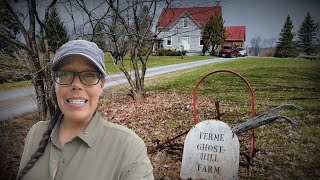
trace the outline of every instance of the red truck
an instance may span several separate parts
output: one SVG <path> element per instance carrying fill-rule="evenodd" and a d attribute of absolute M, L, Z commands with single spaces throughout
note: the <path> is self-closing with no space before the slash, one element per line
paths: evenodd
<path fill-rule="evenodd" d="M 238 57 L 239 53 L 239 49 L 238 51 L 237 48 L 233 46 L 223 46 L 221 50 L 219 52 L 219 57 L 231 57 L 229 58 L 236 56 L 234 57 Z"/>

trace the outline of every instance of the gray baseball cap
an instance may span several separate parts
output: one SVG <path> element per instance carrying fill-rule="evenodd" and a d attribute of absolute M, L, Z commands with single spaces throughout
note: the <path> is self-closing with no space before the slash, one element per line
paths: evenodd
<path fill-rule="evenodd" d="M 51 69 L 52 71 L 56 70 L 58 64 L 63 60 L 72 55 L 81 55 L 85 57 L 91 62 L 98 67 L 98 68 L 104 76 L 108 76 L 107 75 L 104 62 L 104 54 L 102 50 L 94 43 L 89 41 L 83 40 L 72 40 L 64 44 L 57 50 L 55 54 L 54 59 L 51 65 Z"/>

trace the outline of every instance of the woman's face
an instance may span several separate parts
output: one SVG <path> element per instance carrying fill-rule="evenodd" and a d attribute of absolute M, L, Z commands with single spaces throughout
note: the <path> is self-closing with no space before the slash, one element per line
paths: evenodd
<path fill-rule="evenodd" d="M 55 82 L 55 89 L 59 106 L 61 110 L 64 115 L 64 120 L 68 120 L 77 123 L 89 122 L 91 118 L 97 107 L 98 102 L 104 86 L 105 80 L 103 77 L 98 84 L 94 85 L 90 85 L 90 86 L 82 84 L 78 76 L 76 76 L 73 82 L 69 85 L 60 85 Z M 58 71 L 80 72 L 87 71 L 98 71 L 96 67 L 89 61 L 81 56 L 75 55 L 68 58 L 61 63 L 58 68 Z"/>

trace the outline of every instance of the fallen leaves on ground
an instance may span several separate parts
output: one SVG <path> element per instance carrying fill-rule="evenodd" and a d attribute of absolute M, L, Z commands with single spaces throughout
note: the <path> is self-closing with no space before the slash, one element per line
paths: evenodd
<path fill-rule="evenodd" d="M 286 179 L 290 178 L 297 179 L 320 179 L 320 174 L 319 149 L 317 145 L 319 135 L 313 132 L 319 132 L 319 115 L 309 115 L 301 118 L 300 124 L 306 123 L 301 129 L 296 130 L 284 122 L 276 123 L 258 128 L 256 131 L 256 145 L 257 151 L 252 159 L 252 163 L 249 167 L 247 159 L 251 146 L 250 142 L 251 134 L 249 131 L 238 136 L 240 144 L 240 152 L 239 173 L 240 179 Z M 104 117 L 108 121 L 124 125 L 135 131 L 145 142 L 149 150 L 156 147 L 158 143 L 162 143 L 190 129 L 193 125 L 193 105 L 192 96 L 188 96 L 175 93 L 159 92 L 148 92 L 147 97 L 142 101 L 134 101 L 129 97 L 122 93 L 114 93 L 112 96 L 102 100 L 99 107 L 99 111 Z M 5 179 L 15 179 L 26 134 L 32 125 L 37 122 L 36 113 L 31 113 L 0 123 L 0 144 L 1 148 L 0 155 L 1 159 L 0 172 L 0 178 L 5 177 Z M 172 142 L 172 146 L 177 148 L 166 148 L 148 154 L 154 167 L 154 173 L 155 179 L 179 179 L 182 155 L 182 151 L 179 147 L 183 144 L 185 135 Z M 238 106 L 232 102 L 221 102 L 221 112 L 225 113 L 222 119 L 235 119 L 226 121 L 231 126 L 247 119 L 246 117 L 233 118 L 244 114 Z M 216 115 L 214 101 L 199 97 L 198 103 L 198 121 L 208 119 L 212 119 Z M 257 104 L 258 108 L 270 109 L 270 106 L 263 104 Z M 106 93 L 103 97 L 107 97 Z M 306 136 L 309 132 L 310 136 Z"/>

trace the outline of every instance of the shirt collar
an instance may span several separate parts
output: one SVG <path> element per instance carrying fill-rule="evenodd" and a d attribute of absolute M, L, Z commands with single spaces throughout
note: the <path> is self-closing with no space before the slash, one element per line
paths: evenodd
<path fill-rule="evenodd" d="M 101 115 L 97 112 L 96 111 L 93 117 L 89 123 L 86 129 L 81 133 L 77 136 L 81 139 L 91 148 L 94 144 L 97 138 L 98 134 L 99 133 L 101 128 L 103 127 Z"/>
<path fill-rule="evenodd" d="M 63 114 L 61 114 L 51 133 L 50 138 L 53 145 L 59 148 L 60 148 L 59 137 L 60 124 L 62 117 L 63 119 Z"/>
<path fill-rule="evenodd" d="M 96 112 L 90 121 L 88 125 L 84 131 L 77 136 L 78 137 L 82 140 L 91 148 L 94 144 L 97 138 L 97 136 L 101 128 L 103 127 L 101 115 L 97 112 Z M 53 146 L 54 145 L 58 147 L 60 147 L 59 138 L 59 133 L 61 120 L 63 116 L 62 114 L 59 119 L 52 131 L 51 135 L 50 135 Z"/>

